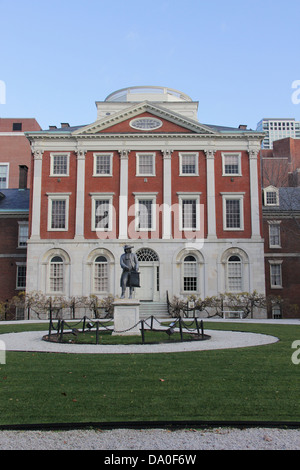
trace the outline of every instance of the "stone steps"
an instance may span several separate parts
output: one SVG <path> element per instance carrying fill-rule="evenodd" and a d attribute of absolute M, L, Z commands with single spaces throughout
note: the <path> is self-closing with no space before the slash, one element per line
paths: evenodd
<path fill-rule="evenodd" d="M 141 301 L 139 310 L 140 318 L 141 319 L 145 319 L 152 316 L 156 317 L 157 319 L 162 318 L 170 318 L 170 316 L 168 313 L 167 304 L 162 302 L 142 302 Z"/>

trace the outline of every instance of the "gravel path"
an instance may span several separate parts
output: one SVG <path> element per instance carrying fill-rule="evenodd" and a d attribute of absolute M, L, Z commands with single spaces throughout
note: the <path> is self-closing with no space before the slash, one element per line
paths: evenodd
<path fill-rule="evenodd" d="M 267 428 L 230 429 L 226 428 L 218 428 L 206 430 L 182 430 L 172 431 L 160 429 L 144 430 L 120 429 L 103 431 L 99 430 L 54 431 L 0 431 L 0 450 L 103 450 L 107 451 L 138 450 L 167 450 L 179 455 L 181 451 L 204 450 L 300 450 L 300 430 L 273 429 Z"/>

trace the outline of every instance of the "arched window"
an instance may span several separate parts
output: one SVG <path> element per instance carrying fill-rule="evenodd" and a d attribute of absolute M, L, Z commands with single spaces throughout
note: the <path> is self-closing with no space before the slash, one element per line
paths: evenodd
<path fill-rule="evenodd" d="M 227 265 L 227 288 L 228 292 L 242 292 L 243 290 L 242 267 L 242 261 L 240 257 L 236 255 L 233 255 L 228 258 Z"/>
<path fill-rule="evenodd" d="M 196 292 L 198 287 L 197 276 L 197 262 L 196 258 L 192 255 L 189 255 L 184 258 L 183 263 L 183 288 L 184 292 Z"/>
<path fill-rule="evenodd" d="M 99 256 L 95 259 L 94 264 L 94 290 L 97 294 L 98 293 L 108 292 L 109 281 L 108 276 L 108 261 L 106 257 L 104 256 Z"/>
<path fill-rule="evenodd" d="M 139 262 L 158 262 L 159 260 L 158 256 L 155 251 L 149 248 L 140 248 L 136 253 L 137 257 Z"/>
<path fill-rule="evenodd" d="M 50 291 L 54 293 L 62 293 L 64 290 L 64 262 L 62 257 L 60 256 L 55 256 L 51 258 L 50 263 Z"/>

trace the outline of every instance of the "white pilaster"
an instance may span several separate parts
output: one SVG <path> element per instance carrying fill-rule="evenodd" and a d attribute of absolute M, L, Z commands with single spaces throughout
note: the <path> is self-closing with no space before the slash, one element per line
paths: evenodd
<path fill-rule="evenodd" d="M 214 160 L 215 150 L 209 149 L 205 149 L 206 159 L 207 181 L 207 215 L 208 237 L 211 239 L 216 238 L 216 216 L 215 193 L 215 181 Z"/>
<path fill-rule="evenodd" d="M 75 234 L 75 239 L 84 239 L 84 203 L 85 181 L 85 157 L 86 151 L 82 150 L 77 150 L 77 180 L 76 203 L 76 211 Z"/>
<path fill-rule="evenodd" d="M 172 150 L 166 149 L 168 150 L 162 150 L 163 158 L 163 228 L 162 239 L 172 239 L 171 222 L 172 192 L 171 194 L 172 184 L 171 161 Z"/>
<path fill-rule="evenodd" d="M 40 226 L 41 204 L 41 189 L 42 167 L 42 163 L 43 151 L 39 150 L 35 150 L 33 153 L 34 161 L 33 189 L 33 202 L 32 211 L 31 234 L 31 239 L 40 239 Z"/>
<path fill-rule="evenodd" d="M 258 149 L 252 149 L 248 151 L 249 155 L 250 175 L 250 192 L 251 214 L 252 238 L 261 238 L 260 227 L 259 201 L 259 195 L 258 190 L 259 186 L 258 181 L 258 172 L 257 163 Z"/>
<path fill-rule="evenodd" d="M 120 185 L 119 208 L 119 239 L 127 240 L 128 236 L 128 160 L 129 150 L 119 150 L 120 158 Z"/>

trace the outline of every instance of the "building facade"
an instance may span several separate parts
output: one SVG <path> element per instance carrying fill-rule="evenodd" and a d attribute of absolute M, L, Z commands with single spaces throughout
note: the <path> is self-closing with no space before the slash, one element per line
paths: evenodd
<path fill-rule="evenodd" d="M 270 186 L 263 189 L 263 220 L 265 244 L 265 262 L 266 284 L 266 294 L 274 300 L 269 304 L 268 317 L 283 318 L 299 318 L 300 308 L 300 279 L 299 275 L 300 269 L 300 248 L 299 244 L 300 224 L 300 187 L 287 187 L 277 188 L 274 186 Z"/>
<path fill-rule="evenodd" d="M 27 131 L 37 131 L 42 129 L 34 118 L 0 118 L 0 189 L 15 189 L 20 187 L 20 185 L 25 188 L 29 182 L 29 177 L 27 182 L 27 175 L 30 171 L 31 157 L 31 151 L 29 143 L 24 133 Z M 22 167 L 23 171 L 19 172 L 19 167 Z"/>
<path fill-rule="evenodd" d="M 197 119 L 198 104 L 182 92 L 162 87 L 132 87 L 113 93 L 102 102 L 97 102 L 97 120 L 90 125 L 73 128 L 68 126 L 27 133 L 33 154 L 31 187 L 30 236 L 28 243 L 27 278 L 27 292 L 40 291 L 48 295 L 85 296 L 92 294 L 103 297 L 109 294 L 120 295 L 120 281 L 121 271 L 119 260 L 125 244 L 132 244 L 140 262 L 141 288 L 136 289 L 135 295 L 140 301 L 158 303 L 166 302 L 166 294 L 188 297 L 191 293 L 202 298 L 226 292 L 255 291 L 265 293 L 264 257 L 261 219 L 260 152 L 262 134 L 242 128 L 226 128 L 201 124 Z"/>
<path fill-rule="evenodd" d="M 294 139 L 296 138 L 300 138 L 300 121 L 297 121 L 293 118 L 263 118 L 257 125 L 257 131 L 266 133 L 262 143 L 262 149 L 273 149 L 273 142 L 285 138 L 289 137 Z"/>

